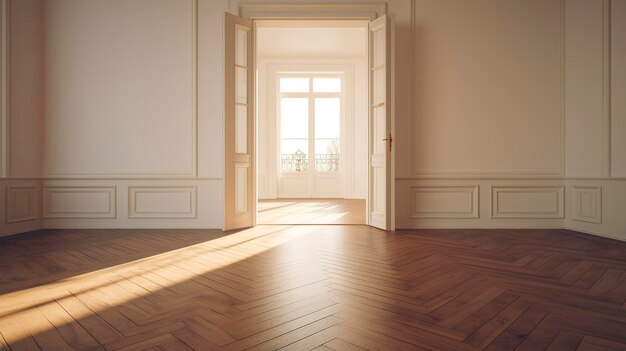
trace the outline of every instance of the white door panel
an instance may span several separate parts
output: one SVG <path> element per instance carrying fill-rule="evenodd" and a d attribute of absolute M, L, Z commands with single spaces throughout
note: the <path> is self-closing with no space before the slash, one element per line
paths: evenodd
<path fill-rule="evenodd" d="M 385 14 L 370 23 L 369 27 L 370 63 L 369 100 L 370 104 L 369 121 L 370 130 L 369 135 L 369 149 L 370 153 L 368 215 L 370 225 L 386 230 L 392 229 L 391 195 L 391 169 L 392 149 L 391 120 L 390 49 L 389 20 Z"/>
<path fill-rule="evenodd" d="M 224 175 L 224 230 L 229 230 L 253 226 L 255 221 L 256 211 L 255 203 L 254 138 L 254 115 L 253 86 L 254 80 L 253 51 L 254 33 L 252 23 L 225 12 L 224 27 L 225 39 L 224 56 L 224 68 L 225 124 L 224 128 L 225 152 Z"/>

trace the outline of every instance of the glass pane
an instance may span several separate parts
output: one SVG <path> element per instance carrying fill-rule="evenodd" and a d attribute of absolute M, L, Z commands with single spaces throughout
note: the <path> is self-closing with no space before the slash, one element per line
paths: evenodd
<path fill-rule="evenodd" d="M 243 154 L 247 153 L 247 136 L 248 129 L 247 122 L 248 117 L 247 110 L 247 106 L 238 105 L 236 106 L 235 121 L 235 153 L 239 153 Z"/>
<path fill-rule="evenodd" d="M 248 71 L 244 68 L 236 67 L 235 72 L 236 70 L 236 102 L 244 104 L 247 104 L 247 91 L 248 87 L 247 82 L 247 75 Z"/>
<path fill-rule="evenodd" d="M 335 172 L 339 171 L 340 161 L 340 143 L 339 139 L 319 139 L 315 141 L 315 170 L 319 172 Z"/>
<path fill-rule="evenodd" d="M 340 138 L 340 128 L 341 122 L 340 115 L 341 107 L 339 98 L 315 98 L 315 138 Z"/>
<path fill-rule="evenodd" d="M 309 92 L 309 78 L 280 78 L 280 92 Z"/>
<path fill-rule="evenodd" d="M 244 30 L 237 27 L 236 32 L 236 64 L 245 67 L 247 66 L 247 31 Z"/>
<path fill-rule="evenodd" d="M 315 78 L 313 81 L 313 92 L 341 92 L 341 78 Z"/>
<path fill-rule="evenodd" d="M 299 151 L 303 152 L 306 155 L 308 155 L 308 139 L 281 139 L 281 154 L 291 154 L 295 153 Z"/>
<path fill-rule="evenodd" d="M 308 139 L 281 139 L 281 145 L 280 166 L 282 172 L 303 172 L 307 170 L 308 164 Z"/>
<path fill-rule="evenodd" d="M 281 114 L 280 118 L 281 122 L 281 138 L 308 138 L 308 113 L 309 109 L 308 104 L 308 98 L 281 98 Z"/>

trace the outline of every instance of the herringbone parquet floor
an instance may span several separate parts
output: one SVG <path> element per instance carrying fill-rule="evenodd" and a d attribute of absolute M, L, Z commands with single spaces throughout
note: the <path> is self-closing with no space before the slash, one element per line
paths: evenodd
<path fill-rule="evenodd" d="M 562 230 L 468 230 L 383 232 L 363 226 L 262 226 L 227 235 L 217 231 L 163 230 L 69 230 L 45 231 L 0 239 L 0 350 L 190 350 L 482 350 L 626 350 L 626 244 Z"/>
<path fill-rule="evenodd" d="M 258 207 L 257 222 L 260 224 L 270 224 L 274 225 L 279 224 L 348 224 L 366 224 L 366 204 L 365 200 L 359 199 L 272 199 L 270 200 L 259 200 Z"/>

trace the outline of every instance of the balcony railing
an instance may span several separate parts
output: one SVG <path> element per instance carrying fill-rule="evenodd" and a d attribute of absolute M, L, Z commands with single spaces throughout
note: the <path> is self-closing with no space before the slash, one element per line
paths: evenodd
<path fill-rule="evenodd" d="M 307 172 L 309 163 L 308 155 L 299 150 L 292 154 L 281 154 L 281 172 Z M 315 171 L 320 172 L 338 172 L 340 165 L 340 154 L 315 154 Z"/>
<path fill-rule="evenodd" d="M 340 164 L 340 154 L 315 154 L 315 170 L 319 172 L 338 172 Z"/>

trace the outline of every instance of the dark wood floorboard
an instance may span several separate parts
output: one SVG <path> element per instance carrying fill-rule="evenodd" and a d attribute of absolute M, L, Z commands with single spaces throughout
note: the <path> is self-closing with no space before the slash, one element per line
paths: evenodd
<path fill-rule="evenodd" d="M 364 226 L 289 226 L 269 225 L 227 234 L 212 230 L 52 230 L 35 232 L 0 239 L 0 350 L 440 350 L 626 350 L 626 243 L 563 230 L 422 230 L 386 232 Z"/>

